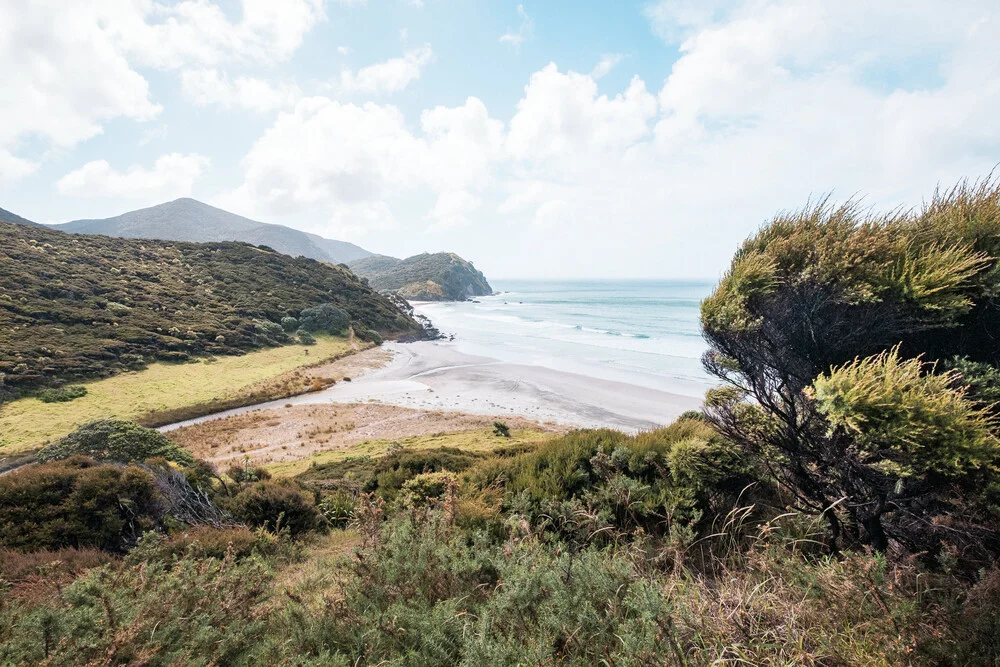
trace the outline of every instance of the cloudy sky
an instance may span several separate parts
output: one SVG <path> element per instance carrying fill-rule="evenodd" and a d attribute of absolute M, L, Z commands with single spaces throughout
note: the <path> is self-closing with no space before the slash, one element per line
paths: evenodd
<path fill-rule="evenodd" d="M 398 256 L 447 248 L 471 259 L 491 277 L 718 277 L 738 243 L 778 209 L 794 208 L 825 192 L 886 207 L 918 205 L 938 185 L 987 174 L 1000 160 L 1000 5 L 994 0 L 748 0 L 666 0 L 638 2 L 583 0 L 280 0 L 0 0 L 0 206 L 44 223 L 103 217 L 187 195 L 262 221 L 281 223 Z"/>

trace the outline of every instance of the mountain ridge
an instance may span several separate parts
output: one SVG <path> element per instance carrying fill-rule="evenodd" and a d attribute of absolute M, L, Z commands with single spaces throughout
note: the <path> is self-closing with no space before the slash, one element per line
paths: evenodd
<path fill-rule="evenodd" d="M 190 198 L 181 198 L 103 219 L 81 219 L 50 226 L 60 231 L 123 237 L 195 242 L 213 242 L 238 241 L 267 246 L 292 257 L 301 256 L 337 264 L 357 260 L 375 254 L 354 244 L 325 238 L 281 225 L 253 220 Z"/>

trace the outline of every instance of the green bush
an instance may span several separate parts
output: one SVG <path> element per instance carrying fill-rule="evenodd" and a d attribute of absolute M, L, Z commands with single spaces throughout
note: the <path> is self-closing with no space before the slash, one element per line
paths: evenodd
<path fill-rule="evenodd" d="M 300 314 L 299 320 L 301 328 L 310 332 L 324 331 L 334 335 L 342 335 L 350 325 L 350 317 L 345 311 L 329 303 L 325 303 L 310 308 L 304 309 Z"/>
<path fill-rule="evenodd" d="M 322 516 L 317 508 L 313 494 L 306 492 L 294 480 L 262 480 L 242 490 L 225 504 L 236 519 L 252 526 L 260 527 L 275 531 L 287 529 L 294 538 L 322 527 Z"/>
<path fill-rule="evenodd" d="M 24 467 L 0 477 L 0 546 L 24 551 L 44 549 L 95 547 L 110 551 L 121 551 L 144 531 L 156 527 L 163 515 L 153 473 L 134 466 L 100 464 L 89 458 L 77 456 L 64 460 Z"/>
<path fill-rule="evenodd" d="M 307 331 L 303 330 L 299 330 L 296 334 L 300 344 L 308 346 L 316 344 L 316 339 Z"/>
<path fill-rule="evenodd" d="M 37 453 L 39 460 L 46 461 L 61 459 L 80 454 L 103 460 L 110 460 L 125 463 L 140 462 L 150 458 L 159 457 L 185 465 L 193 465 L 194 459 L 190 453 L 171 442 L 167 437 L 155 430 L 143 427 L 131 421 L 115 419 L 103 419 L 85 424 L 56 443 L 45 447 Z"/>
<path fill-rule="evenodd" d="M 43 402 L 47 403 L 64 402 L 68 402 L 87 395 L 87 388 L 80 385 L 69 386 L 39 390 L 37 397 Z"/>
<path fill-rule="evenodd" d="M 282 327 L 285 332 L 290 333 L 294 332 L 299 329 L 299 323 L 298 319 L 294 317 L 286 316 L 281 319 L 280 323 Z"/>

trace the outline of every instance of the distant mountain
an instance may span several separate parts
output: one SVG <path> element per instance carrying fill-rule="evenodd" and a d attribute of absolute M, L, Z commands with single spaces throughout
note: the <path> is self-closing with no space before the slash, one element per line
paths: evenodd
<path fill-rule="evenodd" d="M 354 244 L 328 239 L 280 225 L 258 222 L 188 198 L 183 198 L 152 207 L 129 212 L 112 218 L 92 220 L 77 220 L 51 227 L 65 232 L 136 238 L 199 242 L 241 241 L 257 245 L 265 245 L 281 253 L 294 257 L 301 256 L 333 263 L 347 263 L 371 256 L 372 253 Z"/>
<path fill-rule="evenodd" d="M 408 300 L 464 300 L 471 297 L 491 295 L 492 290 L 484 275 L 468 261 L 453 253 L 425 253 L 402 260 L 382 255 L 375 255 L 347 263 L 353 272 L 368 279 L 372 287 L 378 290 L 395 292 Z"/>
<path fill-rule="evenodd" d="M 0 208 L 0 222 L 13 223 L 39 227 L 44 226 L 39 223 L 34 222 L 13 213 L 4 209 Z"/>

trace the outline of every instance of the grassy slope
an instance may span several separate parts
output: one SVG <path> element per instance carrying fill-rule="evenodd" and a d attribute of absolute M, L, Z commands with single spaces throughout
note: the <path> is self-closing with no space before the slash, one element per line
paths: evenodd
<path fill-rule="evenodd" d="M 360 457 L 378 457 L 384 455 L 393 443 L 397 443 L 409 450 L 427 450 L 443 448 L 454 448 L 472 452 L 488 452 L 500 447 L 506 447 L 544 442 L 556 437 L 552 432 L 528 429 L 511 430 L 511 438 L 501 438 L 495 435 L 491 429 L 479 429 L 422 436 L 414 436 L 390 440 L 369 440 L 344 450 L 320 452 L 309 458 L 294 461 L 277 463 L 265 466 L 274 476 L 295 476 L 307 470 L 312 465 L 323 465 Z"/>
<path fill-rule="evenodd" d="M 417 325 L 348 270 L 308 259 L 290 257 L 239 243 L 186 243 L 67 234 L 47 229 L 0 223 L 0 375 L 7 388 L 28 389 L 65 380 L 106 376 L 136 365 L 140 354 L 147 362 L 156 358 L 206 354 L 225 355 L 284 343 L 284 333 L 263 330 L 260 321 L 279 322 L 283 316 L 297 316 L 302 309 L 327 302 L 337 305 L 365 327 L 385 332 L 416 331 Z"/>
<path fill-rule="evenodd" d="M 140 420 L 151 413 L 225 401 L 248 391 L 254 385 L 289 371 L 345 353 L 351 349 L 347 339 L 320 335 L 316 345 L 308 347 L 287 346 L 254 352 L 242 356 L 220 357 L 214 363 L 155 363 L 143 371 L 126 373 L 87 384 L 88 395 L 66 403 L 46 403 L 34 398 L 25 398 L 0 406 L 0 455 L 32 449 L 72 431 L 76 426 L 91 420 L 113 416 Z"/>

